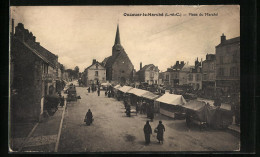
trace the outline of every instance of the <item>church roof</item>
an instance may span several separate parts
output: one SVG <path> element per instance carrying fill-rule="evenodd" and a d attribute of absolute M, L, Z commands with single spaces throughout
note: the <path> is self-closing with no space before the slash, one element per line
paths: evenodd
<path fill-rule="evenodd" d="M 120 45 L 121 44 L 120 41 L 119 26 L 120 25 L 117 25 L 117 29 L 116 34 L 115 41 L 114 45 L 118 45 L 116 44 Z"/>

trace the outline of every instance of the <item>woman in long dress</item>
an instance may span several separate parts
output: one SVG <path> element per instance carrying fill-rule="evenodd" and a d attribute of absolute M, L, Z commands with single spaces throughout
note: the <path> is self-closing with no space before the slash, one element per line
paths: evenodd
<path fill-rule="evenodd" d="M 157 138 L 160 144 L 161 141 L 163 145 L 163 136 L 165 129 L 164 124 L 163 126 L 162 121 L 159 121 L 159 123 L 157 127 L 158 131 L 157 134 Z"/>

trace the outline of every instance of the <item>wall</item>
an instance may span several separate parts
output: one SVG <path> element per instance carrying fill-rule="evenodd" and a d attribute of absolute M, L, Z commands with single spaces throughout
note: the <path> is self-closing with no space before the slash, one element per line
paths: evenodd
<path fill-rule="evenodd" d="M 95 63 L 94 65 L 93 65 L 87 69 L 87 84 L 88 86 L 92 84 L 92 83 L 96 84 L 96 81 L 93 80 L 99 80 L 99 83 L 105 83 L 106 81 L 106 70 L 102 65 L 101 67 L 100 63 L 98 67 L 96 67 Z M 95 75 L 95 72 L 98 71 L 98 76 Z"/>
<path fill-rule="evenodd" d="M 25 119 L 38 120 L 40 111 L 40 101 L 42 90 L 41 67 L 42 61 L 26 47 L 19 41 L 15 40 L 11 47 L 11 52 L 14 57 L 14 84 L 13 88 L 18 90 L 18 94 L 11 98 L 12 103 L 11 104 L 11 112 L 12 118 L 16 119 Z"/>
<path fill-rule="evenodd" d="M 126 83 L 130 83 L 132 80 L 133 70 L 134 68 L 130 60 L 126 54 L 124 53 L 120 53 L 120 54 L 117 58 L 112 66 L 112 80 L 117 83 L 121 82 L 121 78 L 124 78 L 126 82 Z"/>

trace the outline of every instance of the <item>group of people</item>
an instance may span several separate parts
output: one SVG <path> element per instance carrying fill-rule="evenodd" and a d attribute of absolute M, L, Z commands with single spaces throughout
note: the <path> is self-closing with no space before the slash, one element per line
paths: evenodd
<path fill-rule="evenodd" d="M 162 121 L 159 121 L 159 123 L 157 127 L 156 127 L 154 131 L 155 131 L 156 134 L 157 132 L 157 138 L 158 142 L 163 144 L 164 139 L 163 137 L 164 131 L 165 133 L 165 128 L 163 124 L 162 125 Z M 143 130 L 145 135 L 145 140 L 146 144 L 149 144 L 150 142 L 150 136 L 152 133 L 152 129 L 149 123 L 149 122 L 148 120 L 144 126 Z"/>
<path fill-rule="evenodd" d="M 144 100 L 142 101 L 137 101 L 136 106 L 136 113 L 145 114 L 147 114 L 147 118 L 150 118 L 152 122 L 154 118 L 154 107 L 152 106 L 155 106 L 151 103 L 147 102 Z"/>
<path fill-rule="evenodd" d="M 112 86 L 108 86 L 110 87 L 107 87 L 105 92 L 105 96 L 108 96 L 110 99 L 110 97 L 114 97 L 114 89 L 113 91 Z"/>
<path fill-rule="evenodd" d="M 98 96 L 100 96 L 100 85 L 95 86 L 93 83 L 91 87 L 88 87 L 88 92 L 89 94 L 91 89 L 92 93 L 96 91 L 97 91 Z"/>

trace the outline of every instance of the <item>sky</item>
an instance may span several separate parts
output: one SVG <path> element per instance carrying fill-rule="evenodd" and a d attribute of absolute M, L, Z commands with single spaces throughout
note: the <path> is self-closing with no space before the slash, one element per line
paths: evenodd
<path fill-rule="evenodd" d="M 121 43 L 133 64 L 135 68 L 138 72 L 141 61 L 143 66 L 147 64 L 153 64 L 158 67 L 160 71 L 164 71 L 178 61 L 183 61 L 190 65 L 194 65 L 194 62 L 197 57 L 204 60 L 207 54 L 215 53 L 215 48 L 220 42 L 220 36 L 224 33 L 228 39 L 240 36 L 240 5 L 186 6 L 179 5 L 177 6 L 18 6 L 20 7 L 12 6 L 10 9 L 11 14 L 10 18 L 13 18 L 15 27 L 19 23 L 23 23 L 25 28 L 32 32 L 38 42 L 45 48 L 59 57 L 57 60 L 67 68 L 73 68 L 77 65 L 81 72 L 91 64 L 93 59 L 102 62 L 104 58 L 112 55 L 112 49 L 115 39 L 117 23 L 119 26 Z M 154 13 L 152 14 L 162 13 L 165 16 L 144 16 L 143 13 Z M 165 14 L 177 13 L 182 16 L 166 16 Z M 218 16 L 205 16 L 205 13 L 216 13 Z M 130 14 L 141 14 L 141 16 L 125 16 L 125 13 Z M 196 14 L 199 16 L 191 16 L 191 14 Z"/>

